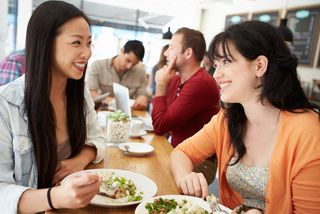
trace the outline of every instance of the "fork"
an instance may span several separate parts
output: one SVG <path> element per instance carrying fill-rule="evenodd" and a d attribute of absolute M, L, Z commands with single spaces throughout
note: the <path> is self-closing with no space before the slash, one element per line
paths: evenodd
<path fill-rule="evenodd" d="M 218 199 L 219 198 L 216 198 L 213 194 L 209 194 L 206 199 L 208 202 L 213 213 L 216 211 L 218 211 L 220 213 L 229 214 L 228 212 L 222 209 L 221 208 L 218 202 L 219 202 Z"/>
<path fill-rule="evenodd" d="M 130 147 L 127 145 L 124 146 L 125 150 L 125 153 L 127 154 L 131 153 L 129 151 Z"/>
<path fill-rule="evenodd" d="M 219 204 L 217 204 L 216 207 L 216 211 L 221 212 L 219 213 L 230 214 L 228 212 L 222 209 L 221 208 Z"/>

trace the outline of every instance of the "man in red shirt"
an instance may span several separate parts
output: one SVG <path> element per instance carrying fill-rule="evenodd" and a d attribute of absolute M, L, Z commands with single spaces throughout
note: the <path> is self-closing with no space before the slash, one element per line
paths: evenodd
<path fill-rule="evenodd" d="M 185 139 L 193 135 L 198 131 L 220 110 L 219 101 L 219 90 L 215 81 L 200 65 L 202 59 L 205 53 L 206 46 L 204 38 L 201 32 L 187 28 L 180 28 L 173 36 L 170 42 L 169 47 L 165 54 L 167 57 L 168 65 L 156 72 L 156 89 L 155 96 L 152 102 L 153 106 L 152 115 L 153 124 L 155 133 L 160 134 L 171 132 L 172 138 L 172 146 L 175 147 Z M 216 164 L 208 159 L 200 168 L 205 175 L 209 184 L 214 178 Z M 211 176 L 210 180 L 207 176 Z"/>

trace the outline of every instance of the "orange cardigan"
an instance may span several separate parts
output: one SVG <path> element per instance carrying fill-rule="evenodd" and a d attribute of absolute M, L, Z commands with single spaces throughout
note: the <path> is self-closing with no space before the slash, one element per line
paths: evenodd
<path fill-rule="evenodd" d="M 297 213 L 320 214 L 320 121 L 317 114 L 311 111 L 304 113 L 292 113 L 285 111 L 281 111 L 279 122 L 279 127 L 269 167 L 269 179 L 266 191 L 266 209 L 264 213 L 269 214 L 281 213 L 282 214 Z M 222 110 L 216 115 L 197 133 L 193 136 L 187 139 L 174 149 L 182 151 L 188 155 L 194 164 L 198 164 L 216 152 L 218 160 L 219 186 L 221 203 L 230 208 L 242 204 L 242 199 L 240 195 L 231 189 L 226 179 L 226 170 L 229 162 L 234 153 L 234 149 L 230 143 L 230 139 L 225 118 Z"/>

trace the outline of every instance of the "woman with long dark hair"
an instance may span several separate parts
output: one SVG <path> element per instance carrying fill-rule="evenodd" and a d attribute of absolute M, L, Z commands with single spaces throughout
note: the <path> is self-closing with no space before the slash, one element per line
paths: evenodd
<path fill-rule="evenodd" d="M 218 159 L 220 202 L 230 208 L 234 209 L 238 212 L 263 213 L 320 213 L 320 133 L 319 106 L 309 102 L 302 89 L 298 78 L 297 71 L 298 60 L 292 53 L 277 30 L 267 23 L 255 21 L 250 21 L 229 27 L 226 31 L 216 35 L 210 45 L 209 52 L 216 67 L 214 76 L 220 87 L 220 92 L 223 108 L 205 127 L 196 134 L 179 145 L 172 154 L 171 159 L 172 172 L 183 193 L 203 197 L 208 194 L 208 187 L 202 174 L 192 172 L 193 166 L 215 153 Z"/>
<path fill-rule="evenodd" d="M 0 88 L 0 199 L 0 213 L 14 213 L 21 212 L 33 213 L 56 208 L 74 208 L 86 206 L 98 191 L 101 181 L 97 174 L 84 174 L 79 177 L 72 177 L 62 184 L 58 185 L 63 178 L 72 173 L 82 170 L 91 162 L 98 162 L 103 159 L 104 140 L 102 131 L 99 127 L 90 93 L 85 87 L 84 79 L 87 62 L 91 55 L 91 37 L 89 20 L 82 11 L 70 4 L 60 1 L 47 1 L 40 5 L 33 13 L 28 23 L 26 39 L 26 75 Z"/>

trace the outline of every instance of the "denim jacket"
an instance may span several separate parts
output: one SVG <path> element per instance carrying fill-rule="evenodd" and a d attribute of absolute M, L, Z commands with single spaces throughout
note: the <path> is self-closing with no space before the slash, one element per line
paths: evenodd
<path fill-rule="evenodd" d="M 22 193 L 26 190 L 32 188 L 37 188 L 37 168 L 34 155 L 33 145 L 29 136 L 27 122 L 27 118 L 24 106 L 24 74 L 23 76 L 8 84 L 0 87 L 0 214 L 5 213 L 17 213 L 17 206 Z M 87 134 L 86 145 L 96 146 L 97 152 L 95 162 L 100 162 L 104 156 L 104 138 L 103 133 L 97 122 L 96 115 L 93 102 L 88 89 L 85 89 L 86 113 L 86 122 Z"/>

